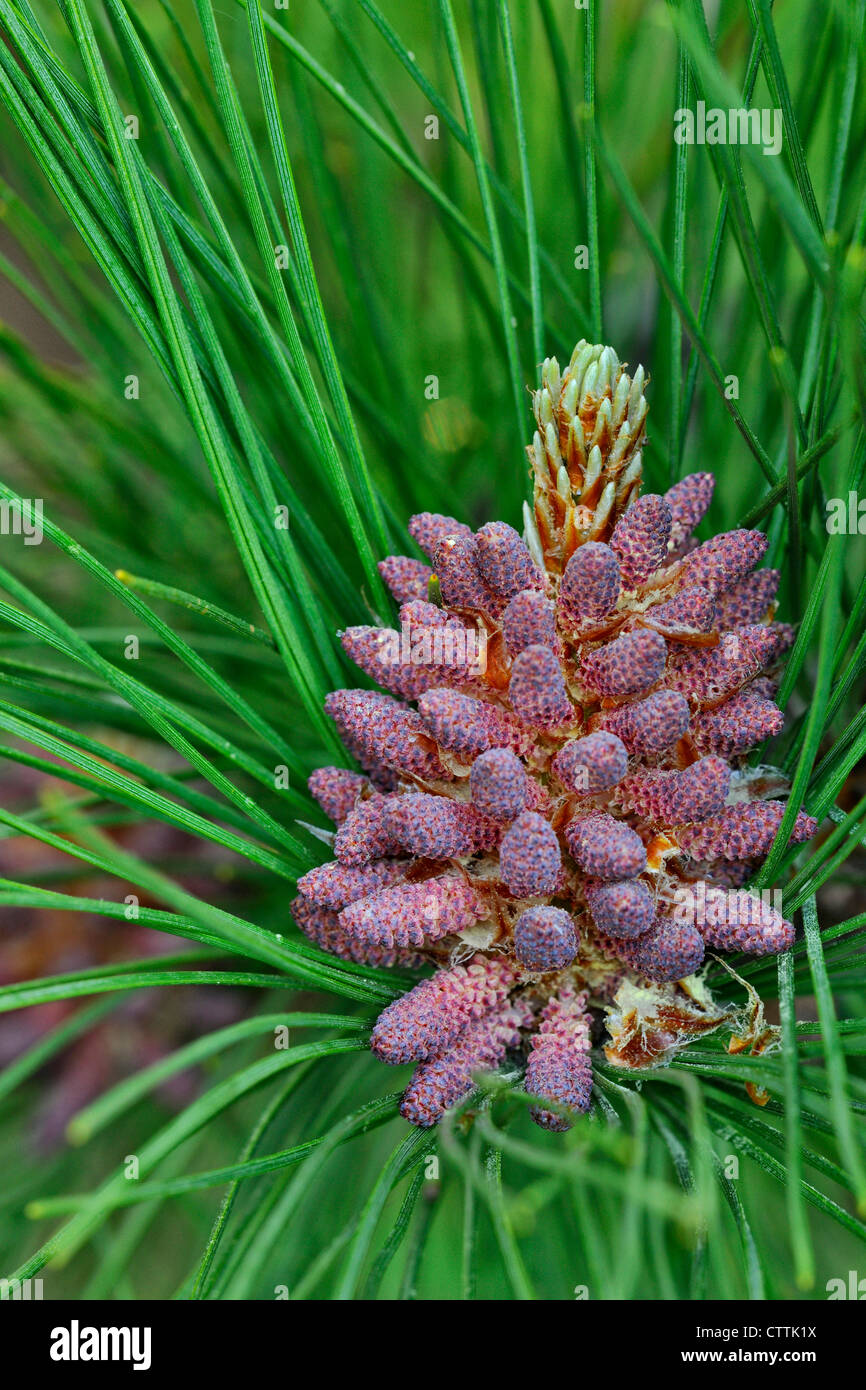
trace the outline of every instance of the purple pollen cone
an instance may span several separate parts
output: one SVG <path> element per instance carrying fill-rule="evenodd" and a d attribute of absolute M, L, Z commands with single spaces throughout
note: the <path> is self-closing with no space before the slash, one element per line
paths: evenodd
<path fill-rule="evenodd" d="M 340 923 L 338 914 L 332 910 L 320 907 L 300 895 L 293 902 L 290 908 L 294 921 L 303 934 L 322 950 L 344 960 L 381 968 L 399 967 L 416 968 L 423 964 L 423 959 L 415 952 L 399 949 L 386 948 L 374 943 L 360 943 L 348 935 Z"/>
<path fill-rule="evenodd" d="M 400 556 L 389 556 L 377 565 L 383 580 L 395 599 L 400 604 L 413 600 L 426 600 L 429 582 L 433 574 L 432 568 L 422 562 L 410 557 Z"/>
<path fill-rule="evenodd" d="M 633 940 L 616 939 L 609 942 L 610 949 L 648 979 L 660 983 L 682 979 L 694 973 L 703 963 L 705 951 L 703 938 L 694 925 L 669 918 L 659 918 L 651 929 Z"/>
<path fill-rule="evenodd" d="M 672 599 L 649 610 L 643 620 L 673 640 L 690 634 L 711 632 L 716 624 L 718 612 L 715 598 L 709 590 L 696 585 L 683 590 Z"/>
<path fill-rule="evenodd" d="M 310 901 L 319 906 L 338 911 L 349 904 L 377 892 L 400 877 L 403 867 L 401 861 L 381 860 L 361 867 L 348 867 L 338 862 L 328 863 L 312 869 L 298 880 L 298 890 Z"/>
<path fill-rule="evenodd" d="M 672 549 L 681 547 L 708 510 L 712 499 L 715 483 L 713 475 L 706 472 L 698 472 L 687 476 L 666 492 L 665 497 L 670 507 L 672 516 L 672 525 L 670 543 Z"/>
<path fill-rule="evenodd" d="M 552 760 L 551 769 L 560 782 L 571 792 L 581 795 L 591 795 L 615 787 L 626 774 L 628 763 L 628 752 L 623 742 L 615 734 L 599 731 L 565 744 Z"/>
<path fill-rule="evenodd" d="M 530 1094 L 562 1107 L 576 1115 L 590 1110 L 592 1078 L 590 1055 L 590 1015 L 585 1011 L 586 994 L 576 996 L 565 988 L 546 1004 L 539 1015 L 538 1028 L 532 1039 L 525 1080 L 525 1089 Z M 570 1116 L 535 1105 L 530 1111 L 531 1117 L 540 1127 L 556 1132 L 568 1131 L 572 1123 Z"/>
<path fill-rule="evenodd" d="M 574 552 L 569 560 L 562 578 L 557 601 L 557 611 L 561 622 L 566 629 L 574 628 L 603 619 L 615 606 L 620 590 L 620 570 L 617 558 L 610 546 L 594 542 L 589 542 Z"/>
<path fill-rule="evenodd" d="M 501 832 L 500 827 L 480 814 L 474 805 L 427 793 L 411 793 L 389 800 L 386 814 L 388 833 L 401 850 L 424 858 L 441 859 L 469 855 L 481 850 L 495 848 Z"/>
<path fill-rule="evenodd" d="M 544 973 L 561 969 L 570 964 L 577 952 L 578 939 L 572 918 L 566 911 L 553 907 L 534 907 L 522 913 L 515 924 L 514 933 L 514 947 L 517 960 L 527 971 Z"/>
<path fill-rule="evenodd" d="M 672 660 L 665 675 L 665 683 L 704 705 L 714 705 L 731 697 L 776 656 L 778 645 L 777 635 L 770 627 L 752 625 L 721 634 L 720 644 L 713 648 L 682 649 Z"/>
<path fill-rule="evenodd" d="M 663 496 L 647 494 L 636 500 L 618 521 L 609 544 L 619 563 L 622 586 L 631 589 L 644 582 L 659 569 L 666 557 L 673 520 L 672 508 Z"/>
<path fill-rule="evenodd" d="M 569 848 L 579 867 L 588 875 L 603 879 L 620 879 L 632 877 L 643 872 L 646 866 L 646 851 L 639 835 L 630 827 L 607 813 L 587 816 L 571 822 L 565 829 L 565 837 Z"/>
<path fill-rule="evenodd" d="M 451 752 L 473 757 L 492 748 L 509 748 L 516 752 L 524 751 L 530 741 L 529 736 L 513 716 L 497 707 L 470 696 L 445 689 L 433 689 L 425 692 L 418 700 L 419 712 L 426 730 L 441 746 Z"/>
<path fill-rule="evenodd" d="M 393 1065 L 421 1059 L 439 1051 L 459 1033 L 470 1019 L 479 1018 L 506 999 L 518 976 L 512 964 L 505 959 L 478 955 L 467 965 L 440 971 L 421 982 L 386 1008 L 379 1017 L 371 1035 L 371 1049 L 384 1061 Z"/>
<path fill-rule="evenodd" d="M 693 857 L 703 859 L 719 856 L 729 859 L 737 860 L 766 855 L 774 841 L 786 809 L 784 803 L 772 800 L 735 804 L 725 808 L 718 816 L 702 824 L 682 826 L 676 835 L 682 848 Z M 789 843 L 798 843 L 810 839 L 817 832 L 817 820 L 801 811 L 796 816 L 789 839 Z"/>
<path fill-rule="evenodd" d="M 436 547 L 434 554 L 434 565 L 443 599 L 447 605 L 460 609 L 470 609 L 491 614 L 501 611 L 504 601 L 486 583 L 481 572 L 478 546 L 474 536 L 446 536 Z"/>
<path fill-rule="evenodd" d="M 781 576 L 779 570 L 762 569 L 750 574 L 723 593 L 719 599 L 719 615 L 721 624 L 725 629 L 760 622 L 764 619 L 775 597 Z"/>
<path fill-rule="evenodd" d="M 396 853 L 398 846 L 387 825 L 386 812 L 389 805 L 389 797 L 375 793 L 369 799 L 359 802 L 342 823 L 334 841 L 334 851 L 336 859 L 345 866 L 356 867 L 367 864 L 372 860 Z"/>
<path fill-rule="evenodd" d="M 664 638 L 658 633 L 651 630 L 643 630 L 619 636 L 608 645 L 595 649 L 583 660 L 578 669 L 578 678 L 589 693 L 601 697 L 615 697 L 644 693 L 661 678 L 665 668 L 667 649 Z"/>
<path fill-rule="evenodd" d="M 434 778 L 445 774 L 445 770 L 430 742 L 420 717 L 416 711 L 392 698 L 364 691 L 337 691 L 327 697 L 325 703 L 326 712 L 333 717 L 342 736 L 368 760 L 407 774 Z"/>
<path fill-rule="evenodd" d="M 653 926 L 655 919 L 655 905 L 649 887 L 640 879 L 629 879 L 624 881 L 605 882 L 594 880 L 587 880 L 585 888 L 586 900 L 595 925 L 605 935 L 619 939 L 624 938 L 631 939 L 640 936 Z"/>
<path fill-rule="evenodd" d="M 616 734 L 631 754 L 652 754 L 671 749 L 688 731 L 690 716 L 688 701 L 679 691 L 658 690 L 644 699 L 597 716 L 601 726 Z"/>
<path fill-rule="evenodd" d="M 485 911 L 484 905 L 468 882 L 461 877 L 440 877 L 416 883 L 400 884 L 353 902 L 340 912 L 340 923 L 348 935 L 359 942 L 387 946 L 419 946 L 471 926 Z"/>
<path fill-rule="evenodd" d="M 527 648 L 516 657 L 512 667 L 509 695 L 514 711 L 523 722 L 543 730 L 560 728 L 573 722 L 575 711 L 568 695 L 559 660 L 549 648 L 536 645 Z"/>
<path fill-rule="evenodd" d="M 700 585 L 715 594 L 723 594 L 746 576 L 757 564 L 767 548 L 767 537 L 758 531 L 737 530 L 714 537 L 689 554 L 686 560 L 686 581 L 690 584 Z"/>
<path fill-rule="evenodd" d="M 509 1047 L 516 1047 L 520 1041 L 520 1029 L 530 1021 L 526 1007 L 516 1004 L 511 1007 L 502 1007 L 469 1022 L 442 1053 L 435 1054 L 419 1064 L 402 1100 L 400 1113 L 410 1123 L 427 1128 L 438 1122 L 446 1112 L 473 1089 L 473 1076 L 477 1073 L 491 1070 L 499 1064 Z"/>
<path fill-rule="evenodd" d="M 766 739 L 780 733 L 785 717 L 772 701 L 753 696 L 749 686 L 745 691 L 731 698 L 719 707 L 704 712 L 695 720 L 694 735 L 697 743 L 727 757 L 739 755 L 755 747 Z"/>
<path fill-rule="evenodd" d="M 682 771 L 643 771 L 632 774 L 624 779 L 617 792 L 622 804 L 642 817 L 663 826 L 672 826 L 683 822 L 701 821 L 722 811 L 730 787 L 731 771 L 724 759 L 716 755 L 709 755 Z"/>
<path fill-rule="evenodd" d="M 502 837 L 499 848 L 500 872 L 502 883 L 518 898 L 556 891 L 561 872 L 561 854 L 557 836 L 548 821 L 537 813 L 529 811 L 520 814 Z"/>
<path fill-rule="evenodd" d="M 408 526 L 409 533 L 423 551 L 432 559 L 437 546 L 447 537 L 452 535 L 472 538 L 471 528 L 451 517 L 439 514 L 424 512 L 411 517 Z"/>
<path fill-rule="evenodd" d="M 703 884 L 695 886 L 706 891 L 696 895 L 695 923 L 705 942 L 714 949 L 726 951 L 738 951 L 760 956 L 778 954 L 790 948 L 794 941 L 794 927 L 768 902 L 743 889 L 736 890 L 716 888 Z"/>
<path fill-rule="evenodd" d="M 366 777 L 347 769 L 335 767 L 323 767 L 315 770 L 308 779 L 308 785 L 310 792 L 328 818 L 337 823 L 343 821 L 352 809 L 361 793 L 369 785 Z"/>
<path fill-rule="evenodd" d="M 507 748 L 490 749 L 477 757 L 471 768 L 470 783 L 472 803 L 484 815 L 498 822 L 507 822 L 513 820 L 524 810 L 530 797 L 533 784 L 516 755 Z"/>
<path fill-rule="evenodd" d="M 544 587 L 545 578 L 532 559 L 524 541 L 513 528 L 502 522 L 491 522 L 482 527 L 476 535 L 478 566 L 484 581 L 495 593 L 504 598 L 511 599 L 520 591 Z"/>
<path fill-rule="evenodd" d="M 508 653 L 513 658 L 530 646 L 541 645 L 556 649 L 556 635 L 555 612 L 553 602 L 536 589 L 523 589 L 512 597 L 503 615 L 503 634 Z"/>

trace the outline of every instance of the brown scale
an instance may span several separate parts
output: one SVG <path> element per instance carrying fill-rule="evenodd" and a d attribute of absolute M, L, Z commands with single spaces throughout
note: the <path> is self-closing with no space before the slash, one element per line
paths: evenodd
<path fill-rule="evenodd" d="M 728 1017 L 727 1012 L 702 1012 L 686 1001 L 660 999 L 654 1015 L 642 1016 L 635 1009 L 622 1016 L 622 1022 L 613 1034 L 611 1042 L 604 1047 L 605 1057 L 615 1065 L 631 1069 L 643 1069 L 660 1064 L 686 1042 L 716 1030 Z M 652 993 L 661 995 L 664 986 L 653 986 Z"/>

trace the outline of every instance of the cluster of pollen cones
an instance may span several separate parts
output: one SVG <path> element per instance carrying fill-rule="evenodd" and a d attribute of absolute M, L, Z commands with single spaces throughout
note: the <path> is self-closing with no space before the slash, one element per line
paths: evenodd
<path fill-rule="evenodd" d="M 528 452 L 535 490 L 523 537 L 501 521 L 473 530 L 451 517 L 425 513 L 411 518 L 409 532 L 430 561 L 390 556 L 379 567 L 400 608 L 399 628 L 355 627 L 340 634 L 346 653 L 385 693 L 357 689 L 332 692 L 325 707 L 363 773 L 328 766 L 313 773 L 309 789 L 336 826 L 332 860 L 303 876 L 293 910 L 299 928 L 321 947 L 345 959 L 381 966 L 433 965 L 436 971 L 385 1009 L 372 1031 L 371 1048 L 385 1063 L 417 1062 L 401 1111 L 412 1124 L 431 1126 L 509 1052 L 523 1052 L 534 1120 L 559 1131 L 591 1103 L 591 1037 L 606 1034 L 607 1058 L 624 1065 L 644 1064 L 721 1021 L 697 972 L 707 950 L 779 953 L 793 942 L 792 923 L 742 888 L 775 839 L 785 806 L 742 766 L 742 756 L 782 727 L 771 672 L 793 635 L 772 617 L 779 572 L 757 568 L 767 543 L 760 531 L 736 530 L 699 543 L 692 534 L 712 501 L 714 478 L 707 472 L 690 474 L 663 495 L 639 494 L 646 405 L 642 368 L 629 378 L 611 348 L 580 343 L 566 371 L 549 359 L 533 403 L 538 428 Z M 810 839 L 817 823 L 800 812 L 791 840 Z"/>

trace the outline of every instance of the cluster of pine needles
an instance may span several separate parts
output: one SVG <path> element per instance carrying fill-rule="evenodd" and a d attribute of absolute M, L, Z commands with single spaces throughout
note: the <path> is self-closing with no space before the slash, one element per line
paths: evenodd
<path fill-rule="evenodd" d="M 325 0 L 286 7 L 259 0 L 0 0 L 0 874 L 0 1273 L 44 1280 L 45 1297 L 225 1299 L 826 1298 L 828 1282 L 862 1266 L 866 1236 L 866 963 L 862 957 L 866 717 L 857 704 L 866 664 L 864 540 L 857 527 L 866 453 L 863 295 L 866 279 L 864 0 L 720 0 L 709 26 L 700 0 L 579 6 L 552 0 L 433 0 L 427 5 Z M 376 561 L 409 548 L 404 523 L 413 510 L 520 524 L 532 389 L 548 354 L 566 362 L 578 338 L 607 343 L 651 376 L 645 490 L 660 491 L 700 468 L 719 479 L 706 535 L 741 525 L 767 531 L 766 565 L 782 569 L 779 618 L 797 626 L 778 698 L 787 724 L 754 759 L 782 771 L 791 800 L 823 825 L 808 847 L 775 846 L 755 886 L 781 888 L 798 940 L 782 958 L 711 965 L 709 986 L 742 1020 L 681 1052 L 670 1066 L 639 1075 L 598 1061 L 593 1109 L 566 1137 L 534 1130 L 519 1073 L 505 1070 L 429 1134 L 398 1119 L 399 1081 L 366 1050 L 371 1021 L 411 978 L 327 958 L 301 937 L 289 918 L 295 880 L 325 856 L 325 822 L 305 788 L 310 770 L 343 757 L 322 703 L 328 690 L 358 683 L 335 632 L 394 614 Z M 674 112 L 697 104 L 778 110 L 784 139 L 778 158 L 753 145 L 677 145 Z M 845 499 L 848 526 L 827 530 L 831 499 Z M 39 501 L 42 543 L 26 540 Z"/>

